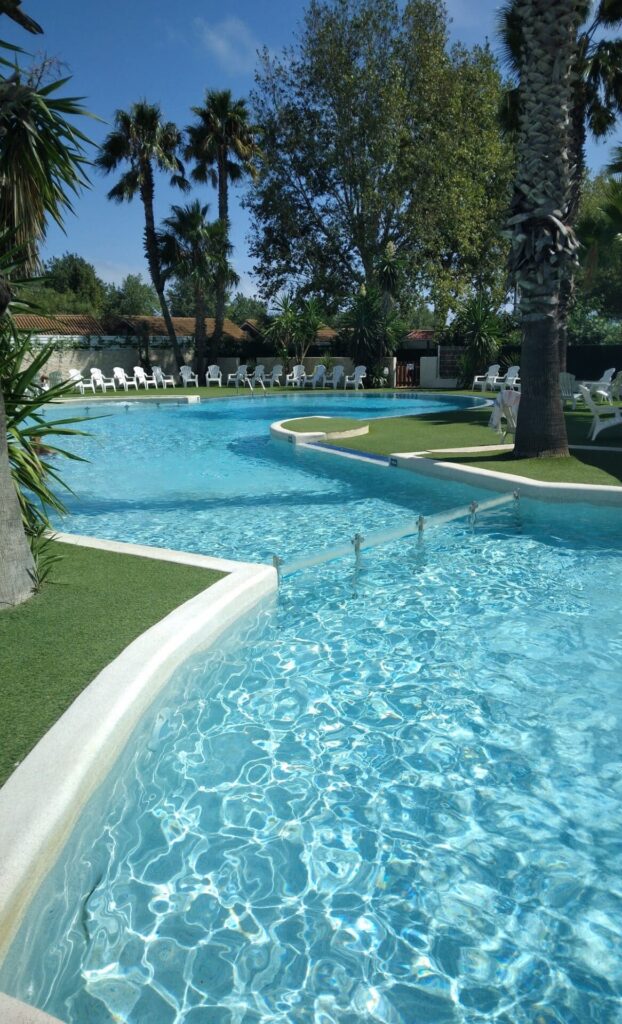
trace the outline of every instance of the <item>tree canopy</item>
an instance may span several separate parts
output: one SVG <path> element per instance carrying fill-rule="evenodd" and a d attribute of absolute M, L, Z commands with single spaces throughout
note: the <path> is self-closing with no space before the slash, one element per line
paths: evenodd
<path fill-rule="evenodd" d="M 426 0 L 409 0 L 402 10 L 395 0 L 310 0 L 299 43 L 279 56 L 262 53 L 252 101 L 261 130 L 262 158 L 258 180 L 245 199 L 252 218 L 251 250 L 262 294 L 271 299 L 286 287 L 320 296 L 329 310 L 343 306 L 344 297 L 355 293 L 362 282 L 375 286 L 375 268 L 389 241 L 404 264 L 409 288 L 430 293 L 443 315 L 452 298 L 476 283 L 495 284 L 502 276 L 504 245 L 497 232 L 508 197 L 513 164 L 512 146 L 500 136 L 497 117 L 502 79 L 489 49 L 447 48 L 447 17 L 444 4 Z"/>

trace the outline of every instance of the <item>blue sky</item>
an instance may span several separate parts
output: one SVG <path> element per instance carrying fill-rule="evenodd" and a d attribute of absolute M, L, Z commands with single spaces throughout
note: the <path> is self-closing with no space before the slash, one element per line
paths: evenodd
<path fill-rule="evenodd" d="M 200 103 L 206 88 L 230 88 L 235 96 L 246 96 L 252 87 L 256 49 L 264 45 L 275 51 L 292 42 L 305 6 L 304 0 L 233 0 L 226 5 L 212 0 L 187 0 L 175 4 L 167 0 L 109 0 L 105 3 L 88 0 L 27 0 L 23 7 L 44 26 L 45 36 L 32 38 L 3 19 L 3 36 L 31 51 L 42 50 L 66 62 L 72 75 L 70 94 L 84 96 L 87 108 L 109 123 L 115 111 L 141 98 L 160 103 L 166 117 L 183 127 L 191 121 L 190 106 Z M 66 217 L 66 235 L 52 225 L 43 256 L 59 255 L 65 251 L 75 251 L 92 262 L 103 279 L 117 282 L 129 272 L 148 276 L 142 250 L 143 216 L 139 201 L 117 206 L 105 200 L 113 181 L 91 172 L 92 188 L 74 203 L 76 215 Z M 498 0 L 448 0 L 452 38 L 470 45 L 488 38 L 494 42 L 494 22 Z M 241 290 L 250 295 L 254 290 L 246 241 L 248 221 L 234 197 L 231 211 L 234 264 L 241 278 Z M 173 192 L 160 178 L 156 200 L 157 219 L 166 216 L 171 202 L 179 202 L 182 194 Z M 597 169 L 605 160 L 615 137 L 605 147 L 590 147 L 590 164 Z M 96 143 L 106 135 L 109 125 L 89 121 L 86 131 Z M 214 190 L 202 186 L 197 192 L 216 216 L 216 198 Z"/>

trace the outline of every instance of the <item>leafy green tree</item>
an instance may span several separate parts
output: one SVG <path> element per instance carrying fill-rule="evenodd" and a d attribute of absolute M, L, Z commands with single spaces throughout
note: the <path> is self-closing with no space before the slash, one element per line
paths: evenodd
<path fill-rule="evenodd" d="M 195 181 L 202 183 L 210 183 L 218 190 L 218 218 L 220 222 L 223 247 L 221 258 L 222 273 L 216 278 L 216 306 L 213 345 L 216 353 L 222 342 L 228 276 L 229 214 L 228 210 L 229 184 L 239 182 L 245 175 L 255 175 L 255 159 L 258 153 L 254 129 L 250 121 L 245 99 L 234 100 L 229 90 L 215 91 L 206 91 L 203 105 L 191 108 L 197 120 L 186 129 L 188 142 L 185 151 L 186 158 L 195 161 L 192 176 Z"/>
<path fill-rule="evenodd" d="M 586 141 L 589 133 L 594 139 L 602 139 L 612 131 L 622 110 L 622 41 L 617 36 L 606 38 L 607 30 L 619 31 L 622 26 L 622 0 L 599 0 L 594 4 L 585 0 L 578 0 L 579 18 L 574 44 L 574 59 L 567 142 L 570 164 L 570 191 L 567 216 L 570 226 L 576 227 L 586 169 Z M 507 64 L 514 76 L 518 75 L 523 39 L 519 0 L 507 0 L 500 9 L 498 25 Z M 566 369 L 567 321 L 574 298 L 575 278 L 573 264 L 567 264 L 558 307 L 558 324 L 561 370 Z M 520 91 L 517 84 L 505 94 L 502 112 L 506 129 L 516 132 L 521 114 Z"/>
<path fill-rule="evenodd" d="M 222 221 L 208 222 L 207 217 L 208 206 L 196 200 L 185 206 L 173 206 L 171 216 L 165 219 L 159 238 L 162 267 L 165 273 L 174 271 L 178 277 L 191 283 L 194 293 L 195 319 L 195 351 L 196 371 L 201 379 L 206 373 L 208 356 L 205 322 L 207 293 L 212 291 L 222 282 L 229 284 L 237 283 L 237 277 L 228 263 L 229 252 Z M 213 351 L 208 355 L 213 358 L 218 354 L 214 337 L 212 341 Z"/>
<path fill-rule="evenodd" d="M 235 323 L 239 325 L 243 323 L 247 320 L 257 320 L 260 324 L 266 320 L 268 313 L 268 309 L 267 304 L 255 296 L 250 297 L 238 292 L 235 296 L 228 304 L 226 308 L 226 315 Z"/>
<path fill-rule="evenodd" d="M 130 316 L 151 316 L 157 313 L 159 306 L 158 296 L 153 286 L 143 279 L 141 274 L 128 274 L 119 285 L 110 284 L 106 286 L 106 293 L 103 305 L 103 313 L 107 315 Z"/>
<path fill-rule="evenodd" d="M 502 81 L 488 49 L 447 51 L 447 19 L 444 4 L 425 0 L 410 0 L 402 7 L 394 0 L 310 0 L 299 43 L 279 57 L 265 51 L 261 57 L 253 100 L 261 130 L 262 160 L 257 183 L 245 199 L 252 218 L 252 249 L 262 293 L 270 297 L 289 287 L 319 295 L 325 307 L 338 310 L 362 282 L 377 288 L 376 267 L 389 242 L 404 265 L 403 286 L 422 291 L 433 287 L 442 306 L 453 287 L 460 292 L 475 275 L 499 276 L 505 249 L 498 230 L 503 207 L 508 201 L 512 167 L 512 146 L 500 138 L 497 117 Z"/>
<path fill-rule="evenodd" d="M 582 244 L 580 252 L 581 264 L 577 274 L 577 304 L 580 308 L 576 317 L 571 311 L 568 329 L 572 344 L 576 344 L 580 323 L 587 327 L 590 320 L 594 321 L 588 332 L 590 337 L 600 334 L 608 334 L 604 326 L 606 319 L 617 320 L 622 319 L 622 242 L 620 237 L 622 230 L 622 185 L 619 179 L 603 174 L 587 180 L 583 189 L 577 228 L 577 234 Z"/>
<path fill-rule="evenodd" d="M 66 253 L 60 257 L 53 257 L 45 263 L 43 284 L 45 288 L 60 293 L 71 293 L 95 313 L 99 312 L 103 304 L 105 292 L 105 286 L 96 273 L 94 266 L 82 257 L 74 253 Z"/>
<path fill-rule="evenodd" d="M 154 213 L 155 169 L 168 174 L 170 184 L 184 190 L 189 187 L 178 154 L 181 143 L 181 134 L 173 122 L 163 122 L 160 107 L 143 101 L 132 105 L 129 111 L 118 110 L 115 114 L 114 129 L 104 140 L 95 164 L 104 173 L 111 173 L 123 165 L 130 165 L 108 194 L 108 198 L 119 203 L 132 200 L 138 195 L 143 205 L 145 220 L 144 246 L 151 279 L 156 292 L 173 352 L 179 369 L 184 361 L 172 322 L 164 291 L 165 281 L 161 267 Z"/>
<path fill-rule="evenodd" d="M 573 94 L 577 31 L 583 7 L 578 0 L 517 0 L 515 10 L 521 30 L 520 83 L 520 129 L 518 141 L 518 167 L 508 232 L 512 243 L 510 265 L 513 283 L 517 286 L 523 339 L 521 357 L 521 395 L 515 443 L 516 457 L 567 456 L 568 446 L 559 383 L 558 311 L 565 265 L 575 259 L 577 244 L 570 222 L 570 167 L 568 153 L 569 114 Z"/>

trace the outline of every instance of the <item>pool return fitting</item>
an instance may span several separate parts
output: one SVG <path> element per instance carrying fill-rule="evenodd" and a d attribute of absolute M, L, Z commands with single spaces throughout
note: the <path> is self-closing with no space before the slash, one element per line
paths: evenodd
<path fill-rule="evenodd" d="M 411 519 L 400 525 L 371 533 L 365 537 L 358 531 L 349 541 L 288 562 L 278 555 L 273 555 L 272 563 L 276 570 L 279 580 L 296 572 L 330 561 L 348 556 L 354 550 L 356 567 L 360 566 L 362 551 L 417 534 L 421 540 L 425 531 L 462 518 L 468 518 L 471 528 L 475 526 L 479 515 L 495 508 L 512 504 L 517 508 L 520 499 L 519 490 L 481 502 L 473 501 L 468 505 L 426 517 L 420 515 L 415 519 Z"/>

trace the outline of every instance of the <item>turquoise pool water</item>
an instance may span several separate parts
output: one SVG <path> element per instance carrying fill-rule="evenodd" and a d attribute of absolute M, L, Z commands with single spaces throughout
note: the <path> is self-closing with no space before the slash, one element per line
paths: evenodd
<path fill-rule="evenodd" d="M 619 511 L 523 502 L 481 517 L 473 528 L 458 522 L 415 539 L 365 552 L 359 569 L 346 559 L 286 579 L 277 599 L 179 669 L 135 735 L 115 773 L 97 793 L 51 877 L 47 880 L 0 973 L 0 986 L 73 1024 L 427 1024 L 434 1021 L 461 1024 L 619 1024 L 622 1020 L 622 737 L 620 581 L 622 534 Z M 373 466 L 300 454 L 283 444 L 276 461 L 325 495 L 341 485 L 350 513 L 394 517 L 459 504 L 473 492 Z M 298 491 L 292 511 L 322 538 L 346 520 L 338 499 L 331 507 L 332 522 L 318 524 Z"/>
<path fill-rule="evenodd" d="M 73 532 L 254 561 L 270 561 L 273 552 L 291 557 L 306 545 L 328 545 L 357 531 L 387 524 L 424 501 L 424 512 L 436 510 L 435 498 L 418 498 L 410 482 L 395 478 L 389 494 L 384 476 L 363 471 L 354 463 L 311 452 L 293 452 L 292 447 L 269 437 L 269 424 L 279 419 L 316 414 L 358 417 L 433 414 L 473 404 L 471 399 L 372 395 L 301 395 L 240 400 L 212 400 L 196 405 L 160 404 L 159 408 L 139 402 L 87 406 L 91 414 L 101 416 L 85 426 L 92 436 L 74 440 L 74 449 L 90 460 L 88 465 L 64 462 L 61 473 L 76 494 L 66 496 L 71 515 L 58 526 Z"/>

